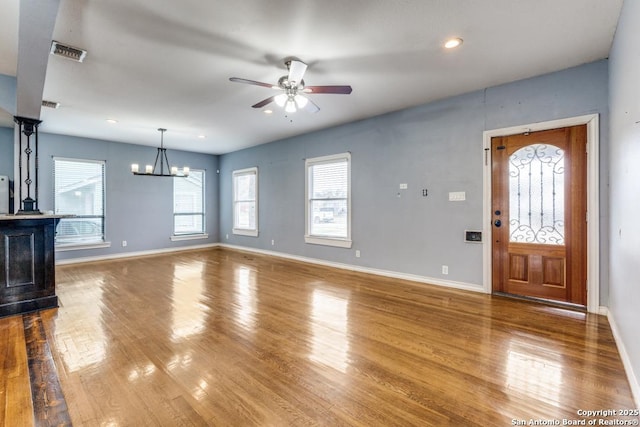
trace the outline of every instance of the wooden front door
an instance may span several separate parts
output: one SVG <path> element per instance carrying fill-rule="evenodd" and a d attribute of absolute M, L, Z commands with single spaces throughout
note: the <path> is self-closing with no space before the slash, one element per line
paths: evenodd
<path fill-rule="evenodd" d="M 493 291 L 516 295 L 554 300 L 586 306 L 586 257 L 587 227 L 586 167 L 587 163 L 586 146 L 586 125 L 502 137 L 492 138 L 492 273 Z"/>

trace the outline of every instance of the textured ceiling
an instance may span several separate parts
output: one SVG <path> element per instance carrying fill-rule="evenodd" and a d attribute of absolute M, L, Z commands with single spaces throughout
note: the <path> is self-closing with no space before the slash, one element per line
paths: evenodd
<path fill-rule="evenodd" d="M 148 145 L 158 145 L 158 127 L 166 127 L 165 144 L 169 148 L 211 153 L 223 153 L 393 111 L 482 88 L 571 67 L 607 57 L 623 0 L 396 0 L 329 0 L 317 1 L 209 0 L 111 0 L 107 1 L 61 0 L 53 34 L 55 40 L 88 50 L 86 61 L 78 63 L 49 55 L 43 97 L 61 103 L 59 110 L 41 109 L 42 131 Z M 275 106 L 272 116 L 250 106 L 275 93 L 272 89 L 229 82 L 232 76 L 272 83 L 287 72 L 283 60 L 295 56 L 309 65 L 304 78 L 307 85 L 351 84 L 352 95 L 315 94 L 310 96 L 321 109 L 317 114 L 300 111 L 289 115 Z M 15 75 L 18 52 L 16 23 L 19 0 L 3 0 L 0 21 L 0 74 Z M 441 45 L 448 37 L 463 37 L 462 47 L 447 52 Z M 108 117 L 118 120 L 118 124 L 107 124 Z M 0 125 L 6 120 L 7 114 L 0 114 Z"/>

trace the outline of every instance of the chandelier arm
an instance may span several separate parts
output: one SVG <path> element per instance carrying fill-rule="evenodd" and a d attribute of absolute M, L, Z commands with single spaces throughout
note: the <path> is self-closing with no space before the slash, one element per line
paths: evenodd
<path fill-rule="evenodd" d="M 167 172 L 170 176 L 171 174 L 171 168 L 168 159 L 166 151 L 166 149 L 163 149 L 163 154 L 165 162 L 166 160 Z M 163 164 L 161 160 L 161 174 L 165 175 L 164 174 L 163 169 Z"/>
<path fill-rule="evenodd" d="M 155 174 L 156 170 L 157 162 L 158 164 L 158 159 L 160 158 L 162 164 L 162 157 L 161 152 L 165 149 L 161 148 L 157 148 L 157 152 L 153 168 L 152 173 L 153 174 Z"/>

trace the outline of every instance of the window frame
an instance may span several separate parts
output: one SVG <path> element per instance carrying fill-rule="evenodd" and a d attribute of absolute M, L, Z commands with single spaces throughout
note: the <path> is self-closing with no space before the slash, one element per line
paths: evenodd
<path fill-rule="evenodd" d="M 232 234 L 253 237 L 257 237 L 259 234 L 259 205 L 258 198 L 259 184 L 258 167 L 247 168 L 233 171 L 232 174 L 232 219 L 233 221 Z M 236 203 L 250 202 L 253 201 L 255 205 L 255 228 L 238 228 L 236 220 Z M 236 197 L 237 178 L 241 176 L 251 175 L 255 175 L 255 187 L 254 191 L 255 197 L 253 200 L 249 199 L 245 200 L 237 200 Z"/>
<path fill-rule="evenodd" d="M 351 198 L 351 152 L 343 153 L 305 159 L 305 243 L 345 248 L 352 248 L 352 238 L 351 213 L 352 209 Z M 346 199 L 347 205 L 347 218 L 346 222 L 347 228 L 347 233 L 346 237 L 336 237 L 316 235 L 311 234 L 312 214 L 311 204 L 315 199 L 311 198 L 310 189 L 311 183 L 311 168 L 316 165 L 325 164 L 338 163 L 343 161 L 347 163 L 347 195 Z"/>
<path fill-rule="evenodd" d="M 98 164 L 102 166 L 102 216 L 92 215 L 87 216 L 68 214 L 75 218 L 98 218 L 102 219 L 102 234 L 100 240 L 90 241 L 75 241 L 59 242 L 54 238 L 55 251 L 68 251 L 110 247 L 111 243 L 106 240 L 107 229 L 106 222 L 107 201 L 106 200 L 106 160 L 102 160 L 79 158 L 73 158 L 58 156 L 52 156 L 53 164 L 52 172 L 53 178 L 53 199 L 54 213 L 57 215 L 68 215 L 58 211 L 56 204 L 57 199 L 56 176 L 56 162 L 60 161 L 80 163 L 87 163 Z M 62 222 L 66 218 L 61 218 L 56 227 Z"/>
<path fill-rule="evenodd" d="M 202 206 L 202 212 L 182 212 L 176 213 L 176 189 L 175 187 L 177 179 L 188 179 L 188 177 L 178 176 L 173 176 L 172 189 L 172 202 L 173 206 L 172 211 L 172 232 L 171 241 L 190 240 L 204 238 L 208 238 L 208 234 L 206 231 L 206 169 L 191 169 L 190 174 L 197 173 L 202 173 L 202 184 L 201 188 Z M 202 231 L 193 233 L 194 232 L 184 233 L 176 233 L 176 217 L 181 216 L 192 216 L 195 215 L 202 215 Z"/>

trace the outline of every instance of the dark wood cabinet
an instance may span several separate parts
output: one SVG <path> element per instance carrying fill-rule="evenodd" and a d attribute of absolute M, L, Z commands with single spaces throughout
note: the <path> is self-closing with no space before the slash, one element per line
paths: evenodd
<path fill-rule="evenodd" d="M 59 306 L 55 291 L 55 256 L 54 245 L 55 229 L 60 217 L 50 216 L 0 216 L 0 316 L 5 316 Z"/>

